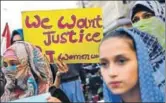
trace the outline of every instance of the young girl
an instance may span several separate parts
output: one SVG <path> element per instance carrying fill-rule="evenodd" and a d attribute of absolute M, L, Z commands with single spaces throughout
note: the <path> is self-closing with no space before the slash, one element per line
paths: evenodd
<path fill-rule="evenodd" d="M 152 63 L 150 60 L 149 53 L 147 47 L 144 42 L 140 37 L 130 30 L 124 28 L 120 28 L 112 32 L 107 32 L 106 36 L 103 39 L 100 45 L 99 50 L 100 59 L 101 71 L 105 84 L 104 83 L 104 88 L 107 88 L 104 90 L 105 98 L 105 102 L 164 102 L 164 94 L 158 86 L 156 82 L 158 82 L 155 77 L 153 68 Z M 165 68 L 161 66 L 160 66 L 159 68 Z M 161 62 L 164 63 L 164 61 Z"/>

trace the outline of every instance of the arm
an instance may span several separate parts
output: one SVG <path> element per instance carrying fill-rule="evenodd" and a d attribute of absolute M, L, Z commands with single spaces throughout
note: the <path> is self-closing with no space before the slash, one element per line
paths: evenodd
<path fill-rule="evenodd" d="M 66 73 L 68 71 L 68 67 L 64 62 L 60 61 L 57 60 L 56 63 L 55 62 L 57 69 L 58 67 L 58 72 L 56 74 L 55 81 L 53 85 L 53 87 L 52 85 L 49 89 L 49 93 L 50 91 L 51 96 L 47 98 L 47 102 L 59 102 L 66 103 L 70 103 L 69 99 L 68 98 L 64 92 L 60 89 L 59 88 L 60 86 L 61 74 Z"/>
<path fill-rule="evenodd" d="M 56 88 L 59 88 L 60 86 L 61 80 L 60 82 L 61 78 L 61 73 L 58 71 L 56 74 L 55 80 L 54 84 Z"/>
<path fill-rule="evenodd" d="M 60 87 L 60 84 L 61 80 L 60 82 L 61 78 L 61 74 L 66 73 L 68 71 L 68 67 L 66 63 L 65 65 L 65 63 L 61 61 L 57 61 L 56 64 L 56 65 L 58 68 L 58 72 L 56 74 L 54 85 L 57 89 L 58 88 Z"/>

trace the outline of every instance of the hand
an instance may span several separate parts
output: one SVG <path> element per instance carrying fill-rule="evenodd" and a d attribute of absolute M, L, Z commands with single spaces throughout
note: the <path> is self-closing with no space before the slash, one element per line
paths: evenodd
<path fill-rule="evenodd" d="M 47 102 L 56 102 L 57 103 L 57 102 L 61 103 L 61 102 L 58 98 L 50 96 L 50 97 L 47 98 Z"/>
<path fill-rule="evenodd" d="M 67 72 L 69 68 L 68 68 L 67 64 L 60 60 L 56 60 L 56 66 L 58 67 L 58 71 L 57 74 L 59 75 L 63 73 L 66 73 Z"/>
<path fill-rule="evenodd" d="M 56 63 L 55 63 L 58 69 L 58 72 L 56 74 L 55 81 L 53 85 L 57 88 L 61 87 L 60 86 L 60 84 L 61 74 L 66 73 L 68 71 L 68 67 L 67 64 L 66 64 L 60 60 L 56 60 Z"/>

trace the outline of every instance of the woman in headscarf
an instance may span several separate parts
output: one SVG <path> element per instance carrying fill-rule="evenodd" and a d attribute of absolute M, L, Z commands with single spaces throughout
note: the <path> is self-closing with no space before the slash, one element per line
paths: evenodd
<path fill-rule="evenodd" d="M 7 82 L 5 86 L 5 91 L 1 99 L 2 99 L 2 102 L 14 100 L 31 96 L 36 95 L 47 92 L 50 85 L 52 85 L 52 75 L 50 70 L 49 65 L 46 60 L 43 56 L 41 52 L 36 47 L 31 44 L 27 42 L 19 41 L 16 42 L 6 50 L 3 56 L 3 66 L 2 70 L 5 76 Z"/>
<path fill-rule="evenodd" d="M 19 41 L 24 41 L 23 29 L 19 28 L 21 29 L 17 29 L 13 30 L 12 34 L 11 35 L 11 46 L 14 42 Z M 55 64 L 50 64 L 51 71 L 53 76 L 53 83 L 55 80 L 56 71 L 55 68 Z"/>
<path fill-rule="evenodd" d="M 165 58 L 160 58 L 160 62 L 159 60 L 156 64 L 155 62 L 157 61 L 152 61 L 151 55 L 148 53 L 152 53 L 152 51 L 148 49 L 153 48 L 148 46 L 144 40 L 145 39 L 153 39 L 152 36 L 148 38 L 149 34 L 141 34 L 143 33 L 136 29 L 119 28 L 114 31 L 108 31 L 102 41 L 99 48 L 99 54 L 101 69 L 101 73 L 103 77 L 105 83 L 104 84 L 104 101 L 107 102 L 164 102 L 165 88 L 165 79 L 164 77 L 159 70 L 161 67 L 163 71 L 165 69 L 164 64 Z M 156 42 L 155 38 L 154 41 L 153 46 L 154 46 L 160 50 L 159 48 L 163 48 Z M 147 37 L 143 39 L 142 40 L 143 37 Z M 160 55 L 162 54 L 157 54 Z"/>
<path fill-rule="evenodd" d="M 11 45 L 16 41 L 24 41 L 23 30 L 21 29 L 17 29 L 13 31 L 11 35 Z"/>
<path fill-rule="evenodd" d="M 165 10 L 160 4 L 157 0 L 147 0 L 143 1 L 134 1 L 136 2 L 132 5 L 129 16 L 133 24 L 133 27 L 135 27 L 144 32 L 146 32 L 156 37 L 157 37 L 157 38 L 159 42 L 162 46 L 164 49 L 165 47 Z"/>

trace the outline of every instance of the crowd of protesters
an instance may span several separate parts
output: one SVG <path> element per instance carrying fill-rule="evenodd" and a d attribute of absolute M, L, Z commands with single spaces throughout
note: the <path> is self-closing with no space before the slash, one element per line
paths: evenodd
<path fill-rule="evenodd" d="M 56 60 L 54 64 L 50 64 L 47 59 L 41 52 L 39 49 L 32 44 L 24 40 L 24 35 L 22 29 L 14 30 L 11 35 L 11 45 L 4 53 L 1 57 L 0 82 L 0 90 L 1 102 L 6 102 L 28 97 L 38 95 L 43 93 L 50 92 L 51 96 L 47 98 L 47 102 L 61 102 L 65 103 L 76 102 L 84 102 L 89 101 L 96 102 L 100 100 L 104 99 L 105 102 L 164 102 L 165 88 L 165 79 L 164 75 L 165 67 L 164 62 L 165 64 L 165 12 L 164 8 L 160 5 L 158 1 L 150 1 L 147 0 L 143 1 L 137 1 L 133 4 L 127 17 L 122 17 L 117 19 L 116 21 L 119 25 L 113 29 L 108 29 L 104 32 L 102 40 L 99 46 L 99 58 L 100 62 L 96 64 L 85 64 L 81 63 L 71 64 L 67 64 L 60 60 Z M 60 96 L 55 95 L 59 93 Z"/>

